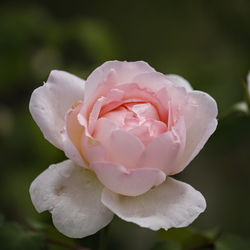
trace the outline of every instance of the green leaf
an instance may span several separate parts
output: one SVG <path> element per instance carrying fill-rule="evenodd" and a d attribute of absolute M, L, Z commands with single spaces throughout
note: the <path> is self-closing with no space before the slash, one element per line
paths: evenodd
<path fill-rule="evenodd" d="M 1 249 L 4 250 L 28 250 L 26 249 L 39 250 L 46 249 L 45 247 L 45 243 L 44 238 L 42 234 L 37 232 L 27 230 L 20 226 L 19 224 L 15 223 L 4 223 L 0 225 L 0 235 Z"/>

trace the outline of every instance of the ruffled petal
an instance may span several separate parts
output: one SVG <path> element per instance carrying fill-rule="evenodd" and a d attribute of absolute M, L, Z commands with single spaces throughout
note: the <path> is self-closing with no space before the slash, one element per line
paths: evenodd
<path fill-rule="evenodd" d="M 188 92 L 193 90 L 192 87 L 188 81 L 182 77 L 178 75 L 174 74 L 167 74 L 166 76 L 168 80 L 169 80 L 173 83 L 178 86 L 184 87 L 186 90 Z"/>
<path fill-rule="evenodd" d="M 166 132 L 167 133 L 162 134 L 155 138 L 152 142 L 148 144 L 141 156 L 137 164 L 138 167 L 147 168 L 156 168 L 160 169 L 168 175 L 173 173 L 176 164 L 180 158 L 183 152 L 185 146 L 186 136 L 186 130 L 184 120 L 181 116 L 176 125 L 171 128 L 171 130 Z"/>
<path fill-rule="evenodd" d="M 73 108 L 67 112 L 66 119 L 66 126 L 63 130 L 61 134 L 62 136 L 63 145 L 63 149 L 67 157 L 76 163 L 81 166 L 87 167 L 88 163 L 85 157 L 84 156 L 81 152 L 81 138 L 85 131 L 85 127 L 79 123 L 77 116 L 82 107 L 82 102 L 80 102 L 75 104 L 75 107 L 71 107 Z"/>
<path fill-rule="evenodd" d="M 101 118 L 97 121 L 95 129 L 94 138 L 101 142 L 105 147 L 106 148 L 108 149 L 110 144 L 110 137 L 112 132 L 117 129 L 117 127 L 115 123 L 114 123 L 110 120 L 106 118 Z"/>
<path fill-rule="evenodd" d="M 159 72 L 148 72 L 136 76 L 133 80 L 133 82 L 137 84 L 140 88 L 145 88 L 154 92 L 155 93 L 157 93 L 160 89 L 169 87 L 170 86 L 173 84 L 165 75 Z"/>
<path fill-rule="evenodd" d="M 125 195 L 131 196 L 135 196 L 140 195 L 146 192 L 153 187 L 161 184 L 165 180 L 166 176 L 162 171 L 158 169 L 148 168 L 134 169 L 128 170 L 121 165 L 109 162 L 97 162 L 92 164 L 91 164 L 90 168 L 94 170 L 97 175 L 99 179 L 103 184 L 105 186 L 114 192 Z"/>
<path fill-rule="evenodd" d="M 64 126 L 65 122 L 64 118 L 65 118 L 66 113 L 76 101 L 83 100 L 84 95 L 84 91 L 85 81 L 73 75 L 62 71 L 52 70 L 47 81 L 44 85 L 34 90 L 31 97 L 29 108 L 33 118 L 36 122 L 40 128 L 45 138 L 55 146 L 62 149 L 62 140 L 60 132 L 61 132 Z"/>
<path fill-rule="evenodd" d="M 168 177 L 164 183 L 142 195 L 135 197 L 130 197 L 117 194 L 105 188 L 102 195 L 102 201 L 108 208 L 125 221 L 132 222 L 139 225 L 139 226 L 149 228 L 153 230 L 158 230 L 162 228 L 166 230 L 173 227 L 183 227 L 187 226 L 195 220 L 198 216 L 201 213 L 205 210 L 206 206 L 205 200 L 201 193 L 195 190 L 194 188 L 187 184 Z"/>
<path fill-rule="evenodd" d="M 91 73 L 87 80 L 86 81 L 86 90 L 84 98 L 87 103 L 89 100 L 94 94 L 99 86 L 103 84 L 103 82 L 107 77 L 112 78 L 105 82 L 111 82 L 115 84 L 130 83 L 136 75 L 137 75 L 148 72 L 152 72 L 156 71 L 145 62 L 141 61 L 133 62 L 129 62 L 123 61 L 125 62 L 115 61 L 108 61 L 103 64 Z M 97 95 L 101 96 L 101 92 Z M 104 88 L 103 92 L 107 91 Z M 107 84 L 107 88 L 109 88 L 108 86 Z"/>
<path fill-rule="evenodd" d="M 79 167 L 69 160 L 53 165 L 52 165 L 35 179 L 31 185 L 30 190 L 31 199 L 37 211 L 42 212 L 48 209 L 52 215 L 53 223 L 59 231 L 69 237 L 78 238 L 84 237 L 95 233 L 99 230 L 107 225 L 113 219 L 113 213 L 102 204 L 101 197 L 103 187 L 92 172 L 83 168 Z"/>
<path fill-rule="evenodd" d="M 199 91 L 193 91 L 188 93 L 188 100 L 187 105 L 183 108 L 182 112 L 185 120 L 186 130 L 187 128 L 186 144 L 182 158 L 178 164 L 180 168 L 175 172 L 177 173 L 183 170 L 190 162 L 200 151 L 209 138 L 215 130 L 217 126 L 217 120 L 216 118 L 218 113 L 216 101 L 209 95 L 203 92 Z"/>

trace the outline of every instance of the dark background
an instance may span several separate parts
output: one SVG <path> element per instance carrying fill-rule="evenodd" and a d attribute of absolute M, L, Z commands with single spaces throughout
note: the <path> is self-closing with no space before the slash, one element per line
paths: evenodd
<path fill-rule="evenodd" d="M 65 155 L 46 141 L 29 114 L 28 105 L 32 91 L 46 81 L 49 73 L 53 69 L 65 70 L 84 78 L 94 69 L 105 61 L 114 59 L 131 61 L 145 60 L 158 71 L 165 73 L 175 73 L 187 78 L 194 88 L 207 92 L 216 99 L 221 116 L 235 103 L 243 100 L 242 84 L 250 67 L 250 0 L 222 1 L 209 0 L 175 1 L 113 1 L 1 1 L 0 6 L 0 158 L 1 164 L 0 187 L 0 211 L 5 221 L 15 221 L 21 225 L 40 224 L 51 224 L 49 213 L 39 214 L 34 209 L 30 199 L 28 189 L 33 179 L 51 164 L 65 159 Z M 233 115 L 219 121 L 218 128 L 204 148 L 191 164 L 177 178 L 186 182 L 202 192 L 207 201 L 207 209 L 192 226 L 199 229 L 219 228 L 224 231 L 229 232 L 250 240 L 250 117 L 239 115 Z M 112 249 L 150 249 L 156 239 L 156 233 L 122 221 L 116 218 L 111 226 L 110 244 Z M 69 241 L 66 237 L 62 236 L 51 227 L 46 232 L 49 237 Z M 82 240 L 79 244 L 96 246 L 96 235 Z M 49 249 L 61 249 L 50 244 Z"/>

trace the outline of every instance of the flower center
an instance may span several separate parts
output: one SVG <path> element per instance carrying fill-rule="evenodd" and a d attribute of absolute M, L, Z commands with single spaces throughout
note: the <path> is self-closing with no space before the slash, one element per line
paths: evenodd
<path fill-rule="evenodd" d="M 102 116 L 110 120 L 115 123 L 118 127 L 131 133 L 138 137 L 142 142 L 146 145 L 151 142 L 153 138 L 154 138 L 160 134 L 166 132 L 167 128 L 166 124 L 160 121 L 158 113 L 154 106 L 150 103 L 144 102 L 129 102 L 131 103 L 126 103 L 116 108 Z"/>

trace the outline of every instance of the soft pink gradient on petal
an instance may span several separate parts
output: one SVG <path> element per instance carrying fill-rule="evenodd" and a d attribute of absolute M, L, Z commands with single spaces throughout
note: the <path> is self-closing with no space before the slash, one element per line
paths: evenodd
<path fill-rule="evenodd" d="M 184 87 L 175 86 L 171 86 L 168 88 L 164 88 L 160 89 L 157 93 L 157 97 L 161 103 L 164 108 L 166 117 L 167 117 L 167 123 L 169 128 L 174 124 L 175 124 L 181 114 L 181 110 L 188 104 L 187 99 L 187 93 Z"/>
<path fill-rule="evenodd" d="M 115 70 L 111 68 L 110 68 L 108 72 L 105 73 L 107 73 L 104 78 L 100 79 L 100 82 L 89 82 L 88 80 L 88 92 L 94 91 L 93 92 L 91 96 L 87 93 L 85 92 L 84 99 L 84 108 L 82 112 L 81 110 L 81 113 L 85 114 L 83 115 L 88 117 L 93 107 L 93 106 L 98 99 L 103 96 L 106 96 L 109 91 L 114 88 L 115 85 L 117 81 L 117 74 Z M 94 72 L 87 78 L 89 79 Z M 99 88 L 97 88 L 93 87 L 95 86 Z"/>
<path fill-rule="evenodd" d="M 149 144 L 147 146 L 141 156 L 139 162 L 138 160 L 137 166 L 143 168 L 155 168 L 160 169 L 168 175 L 173 172 L 173 168 L 183 152 L 185 145 L 186 130 L 185 127 L 184 119 L 181 117 L 175 126 L 174 126 L 168 131 L 162 134 L 157 137 Z"/>
<path fill-rule="evenodd" d="M 147 119 L 150 119 L 159 120 L 159 116 L 157 111 L 153 105 L 149 103 L 145 102 L 141 103 L 129 103 L 125 105 L 128 109 L 135 113 L 137 116 L 141 121 L 142 122 Z"/>
<path fill-rule="evenodd" d="M 141 88 L 135 83 L 131 83 L 129 84 L 124 84 L 117 87 L 119 89 L 123 91 L 124 91 L 124 99 L 134 99 L 146 103 L 150 103 L 154 106 L 157 111 L 159 116 L 162 121 L 167 122 L 167 116 L 166 111 L 155 93 L 154 92 L 150 90 L 145 88 Z"/>
<path fill-rule="evenodd" d="M 100 97 L 95 103 L 89 117 L 88 125 L 89 133 L 92 134 L 94 130 L 95 126 L 95 124 L 99 116 L 102 106 L 107 102 L 107 98 L 104 97 Z"/>
<path fill-rule="evenodd" d="M 66 119 L 66 130 L 69 137 L 77 149 L 80 151 L 81 147 L 81 136 L 84 131 L 84 127 L 80 125 L 78 121 L 77 116 L 83 105 L 82 102 L 76 103 L 76 106 L 71 109 L 67 114 Z"/>
<path fill-rule="evenodd" d="M 118 89 L 114 89 L 116 88 L 112 89 L 107 93 L 107 97 L 108 101 L 102 108 L 101 113 L 100 111 L 100 116 L 102 116 L 112 110 L 122 105 L 123 101 L 124 92 Z"/>
<path fill-rule="evenodd" d="M 145 62 L 141 61 L 133 62 L 129 62 L 123 61 L 125 62 L 115 61 L 110 61 L 103 64 L 95 70 L 90 74 L 86 81 L 86 91 L 84 96 L 85 102 L 89 102 L 90 97 L 92 99 L 96 92 L 98 92 L 99 86 L 103 85 L 103 79 L 107 79 L 108 75 L 112 69 L 112 79 L 110 79 L 106 82 L 111 82 L 114 84 L 119 84 L 130 83 L 137 75 L 148 72 L 155 72 L 155 70 Z M 100 92 L 98 95 L 101 96 Z"/>
<path fill-rule="evenodd" d="M 89 163 L 87 161 L 77 149 L 74 144 L 73 144 L 66 131 L 67 130 L 63 130 L 62 134 L 63 149 L 66 156 L 78 165 L 83 167 L 88 168 Z"/>
<path fill-rule="evenodd" d="M 140 195 L 146 192 L 153 187 L 161 184 L 165 180 L 166 176 L 161 170 L 150 168 L 133 169 L 129 170 L 121 165 L 113 163 L 103 162 L 98 162 L 91 164 L 91 167 L 95 172 L 98 178 L 103 184 L 105 186 L 114 192 L 117 193 L 130 196 L 135 196 Z"/>
<path fill-rule="evenodd" d="M 111 121 L 116 124 L 116 126 L 120 128 L 124 127 L 125 123 L 125 119 L 126 119 L 128 113 L 126 109 L 122 106 L 121 106 L 103 115 L 100 119 L 105 118 Z"/>
<path fill-rule="evenodd" d="M 100 118 L 96 123 L 95 131 L 93 137 L 94 135 L 94 138 L 101 142 L 105 147 L 105 148 L 109 148 L 110 142 L 111 133 L 118 128 L 115 123 L 110 120 L 106 118 Z"/>
<path fill-rule="evenodd" d="M 84 134 L 82 134 L 81 143 L 81 151 L 82 153 L 89 163 L 95 162 L 98 161 L 107 161 L 108 159 L 108 154 L 106 148 L 97 140 L 91 137 L 89 137 Z"/>
<path fill-rule="evenodd" d="M 140 88 L 145 88 L 154 92 L 155 93 L 157 93 L 160 89 L 164 88 L 169 89 L 167 88 L 173 85 L 173 84 L 164 74 L 157 72 L 146 72 L 148 73 L 141 74 L 136 76 L 133 80 L 133 82 L 137 84 Z"/>
<path fill-rule="evenodd" d="M 62 132 L 63 143 L 63 147 L 64 151 L 67 156 L 78 164 L 82 166 L 84 166 L 88 165 L 88 162 L 84 156 L 81 152 L 81 137 L 84 132 L 85 128 L 81 125 L 80 124 L 77 118 L 78 114 L 81 109 L 83 105 L 82 102 L 76 102 L 74 106 L 73 106 L 71 110 L 69 110 L 66 116 L 66 127 Z"/>
<path fill-rule="evenodd" d="M 139 138 L 145 145 L 149 143 L 152 139 L 161 134 L 167 131 L 167 127 L 165 123 L 159 121 L 158 113 L 154 106 L 150 103 L 146 103 L 142 102 L 141 103 L 135 102 L 131 102 L 127 103 L 124 103 L 120 106 L 109 112 L 101 116 L 110 120 L 116 124 L 118 128 L 120 128 L 125 131 L 127 131 Z"/>
<path fill-rule="evenodd" d="M 154 137 L 150 135 L 149 127 L 148 126 L 144 126 L 143 125 L 135 127 L 134 127 L 127 131 L 130 133 L 139 138 L 141 141 L 145 146 L 151 142 L 153 138 Z"/>
<path fill-rule="evenodd" d="M 177 86 L 183 87 L 185 88 L 187 92 L 192 91 L 193 89 L 189 82 L 187 80 L 180 76 L 175 74 L 168 74 L 167 73 L 166 78 Z"/>
<path fill-rule="evenodd" d="M 125 131 L 118 129 L 120 130 L 114 130 L 111 134 L 109 140 L 109 144 L 110 160 L 113 162 L 123 165 L 127 168 L 135 168 L 140 156 L 144 149 L 144 146 L 142 142 L 135 136 Z"/>
<path fill-rule="evenodd" d="M 187 130 L 186 145 L 183 154 L 182 158 L 179 163 L 179 172 L 183 170 L 193 159 L 201 150 L 208 139 L 212 134 L 215 130 L 217 126 L 217 119 L 216 119 L 218 112 L 216 103 L 214 99 L 209 95 L 203 92 L 199 91 L 193 91 L 188 93 L 188 103 L 182 110 L 182 114 L 183 114 Z"/>

